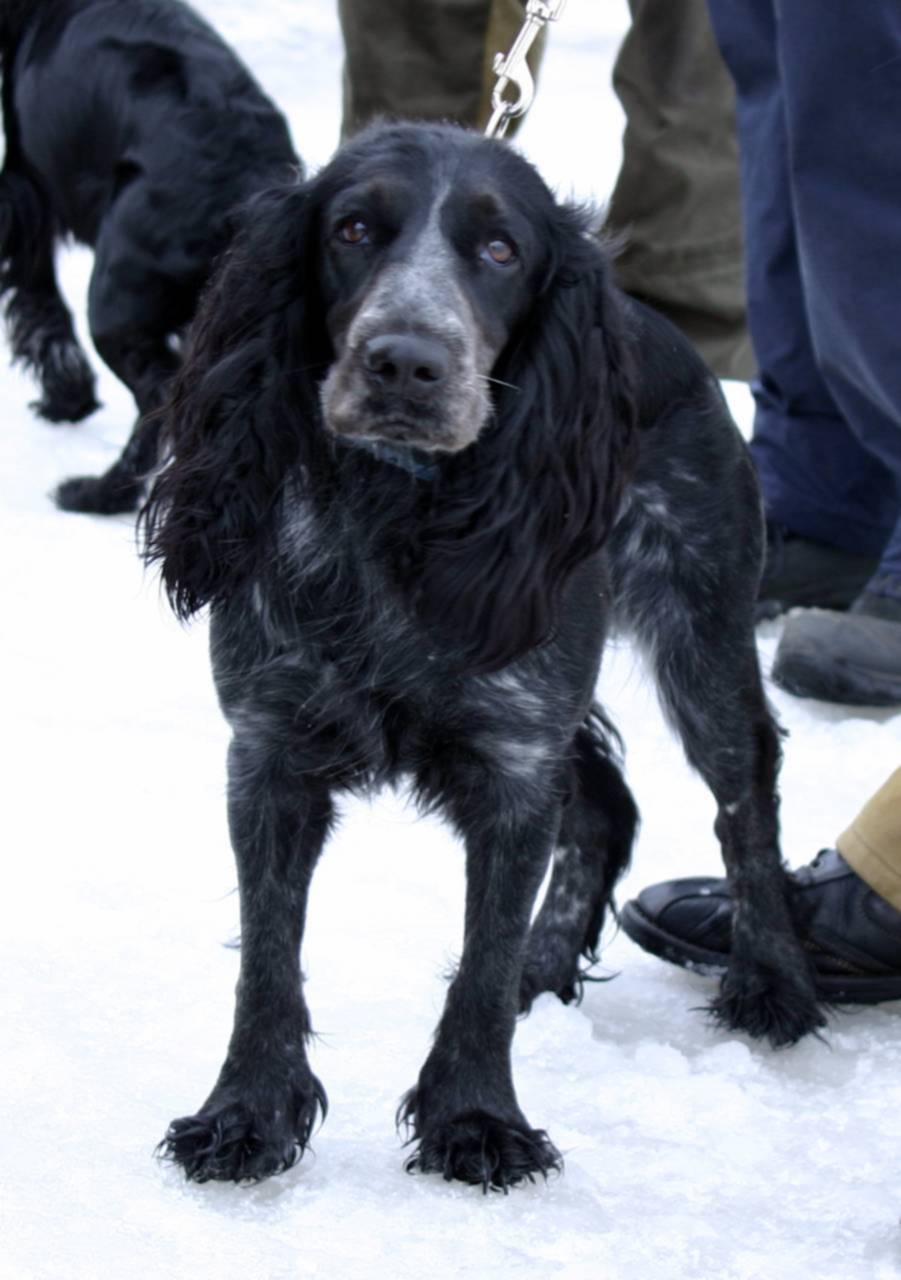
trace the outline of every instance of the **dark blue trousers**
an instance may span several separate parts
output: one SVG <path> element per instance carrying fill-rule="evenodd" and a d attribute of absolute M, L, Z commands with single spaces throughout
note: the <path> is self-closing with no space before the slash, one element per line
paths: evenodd
<path fill-rule="evenodd" d="M 736 83 L 747 259 L 749 325 L 760 372 L 754 387 L 756 410 L 752 445 L 769 516 L 797 533 L 853 551 L 882 557 L 875 588 L 901 595 L 901 3 L 887 0 L 710 0 L 712 20 L 723 55 Z"/>

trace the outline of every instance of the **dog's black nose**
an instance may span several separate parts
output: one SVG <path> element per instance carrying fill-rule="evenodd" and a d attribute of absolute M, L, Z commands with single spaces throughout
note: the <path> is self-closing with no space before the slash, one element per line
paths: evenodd
<path fill-rule="evenodd" d="M 429 397 L 445 379 L 449 370 L 450 360 L 448 350 L 439 341 L 413 334 L 388 334 L 371 339 L 366 343 L 363 354 L 365 367 L 371 377 L 386 390 L 421 399 Z"/>

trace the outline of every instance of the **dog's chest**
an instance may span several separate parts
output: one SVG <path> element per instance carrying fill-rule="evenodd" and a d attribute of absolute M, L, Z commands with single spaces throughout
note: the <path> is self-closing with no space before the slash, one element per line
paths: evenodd
<path fill-rule="evenodd" d="M 256 582 L 240 608 L 214 621 L 214 667 L 224 711 L 236 733 L 292 755 L 300 772 L 315 772 L 332 786 L 364 789 L 408 775 L 421 777 L 445 765 L 478 759 L 515 781 L 528 782 L 551 755 L 556 720 L 543 683 L 511 668 L 495 675 L 462 676 L 453 655 L 432 643 L 383 583 L 372 580 L 372 567 L 361 569 L 356 591 L 315 575 L 293 585 Z"/>
<path fill-rule="evenodd" d="M 452 719 L 453 691 L 442 656 L 430 649 L 423 636 L 370 565 L 353 572 L 343 566 L 321 564 L 303 574 L 255 582 L 227 613 L 214 618 L 213 641 L 214 669 L 224 711 L 237 734 L 276 742 L 296 755 L 301 769 L 325 773 L 332 785 L 361 786 L 415 770 L 436 734 L 436 727 Z"/>
<path fill-rule="evenodd" d="M 213 618 L 214 669 L 223 707 L 236 732 L 292 753 L 302 771 L 315 771 L 332 785 L 358 788 L 434 770 L 436 763 L 477 759 L 518 781 L 529 781 L 549 757 L 570 713 L 561 704 L 560 675 L 552 662 L 537 657 L 493 675 L 465 674 L 460 657 L 435 630 L 421 625 L 407 596 L 399 590 L 382 558 L 364 552 L 337 520 L 324 522 L 300 503 L 284 512 L 278 556 L 224 613 Z"/>

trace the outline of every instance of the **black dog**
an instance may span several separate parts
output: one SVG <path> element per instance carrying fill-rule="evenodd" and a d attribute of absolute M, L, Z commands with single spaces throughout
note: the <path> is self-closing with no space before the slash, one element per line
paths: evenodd
<path fill-rule="evenodd" d="M 314 181 L 259 196 L 204 299 L 174 395 L 171 463 L 157 479 L 147 511 L 149 547 L 181 616 L 212 603 L 212 658 L 221 703 L 234 731 L 229 760 L 229 816 L 241 888 L 242 952 L 234 1032 L 217 1085 L 196 1116 L 173 1122 L 164 1147 L 192 1178 L 250 1180 L 287 1168 L 302 1152 L 325 1096 L 304 1053 L 310 1027 L 298 958 L 311 875 L 333 821 L 333 794 L 411 777 L 421 802 L 444 813 L 466 841 L 465 944 L 431 1053 L 401 1110 L 418 1144 L 410 1166 L 502 1188 L 557 1166 L 557 1151 L 518 1109 L 509 1052 L 516 1015 L 542 990 L 570 999 L 578 988 L 580 956 L 592 958 L 614 884 L 627 862 L 637 815 L 593 695 L 606 626 L 613 616 L 636 633 L 658 676 L 664 705 L 718 804 L 716 827 L 736 899 L 731 965 L 712 1009 L 720 1023 L 784 1045 L 821 1025 L 809 964 L 792 931 L 778 846 L 775 786 L 780 740 L 762 694 L 752 625 L 763 529 L 753 468 L 712 376 L 667 322 L 615 294 L 604 255 L 575 211 L 558 205 L 530 165 L 504 146 L 445 126 L 373 128 L 346 147 Z M 534 899 L 550 858 L 554 868 L 545 902 L 530 929 Z"/>
<path fill-rule="evenodd" d="M 35 410 L 49 421 L 78 420 L 96 409 L 93 374 L 79 346 L 54 274 L 54 242 L 69 234 L 96 250 L 87 306 L 90 330 L 99 354 L 134 395 L 140 418 L 121 458 L 101 477 L 72 479 L 59 487 L 56 501 L 65 509 L 106 513 L 136 509 L 142 478 L 157 461 L 158 420 L 153 415 L 179 362 L 172 343 L 190 319 L 213 260 L 226 241 L 228 211 L 253 191 L 285 176 L 297 164 L 285 122 L 231 50 L 189 7 L 174 0 L 0 0 L 0 40 L 6 156 L 0 180 L 0 295 L 4 295 L 13 356 L 36 373 L 43 391 Z"/>

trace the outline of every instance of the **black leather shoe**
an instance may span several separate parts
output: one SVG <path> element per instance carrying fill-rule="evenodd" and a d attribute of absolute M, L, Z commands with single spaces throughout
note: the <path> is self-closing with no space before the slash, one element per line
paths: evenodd
<path fill-rule="evenodd" d="M 788 619 L 775 656 L 772 672 L 773 682 L 792 694 L 850 705 L 887 706 L 901 705 L 901 597 L 876 594 L 865 590 L 846 613 L 810 609 Z"/>
<path fill-rule="evenodd" d="M 789 874 L 792 907 L 802 944 L 812 957 L 818 996 L 826 1001 L 868 1004 L 901 998 L 901 915 L 861 880 L 835 849 L 822 850 L 811 864 Z M 651 885 L 624 906 L 619 919 L 626 934 L 644 950 L 680 966 L 707 974 L 722 974 L 727 967 L 731 942 L 731 900 L 726 879 L 699 876 Z"/>
<path fill-rule="evenodd" d="M 795 534 L 775 522 L 768 521 L 765 565 L 758 595 L 757 620 L 774 617 L 795 607 L 814 607 L 838 610 L 849 609 L 878 568 L 877 558 L 853 553 Z"/>

